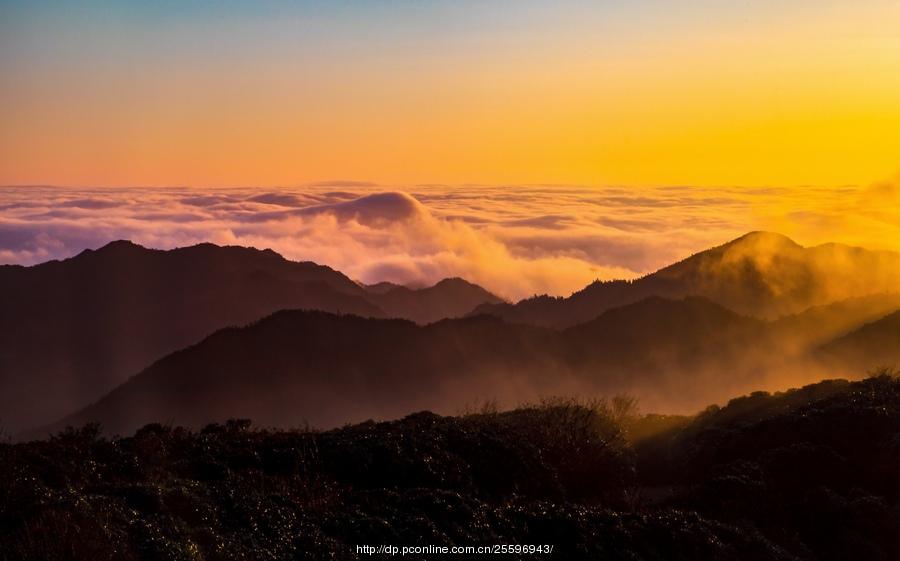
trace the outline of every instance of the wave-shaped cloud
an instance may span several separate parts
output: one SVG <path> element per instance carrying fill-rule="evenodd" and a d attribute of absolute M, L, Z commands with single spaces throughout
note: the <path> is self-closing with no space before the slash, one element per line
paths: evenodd
<path fill-rule="evenodd" d="M 30 264 L 66 257 L 123 237 L 150 247 L 168 248 L 205 242 L 272 248 L 289 258 L 324 263 L 364 282 L 431 283 L 448 276 L 461 276 L 512 299 L 539 293 L 567 294 L 598 278 L 627 278 L 649 272 L 690 254 L 756 229 L 777 230 L 807 245 L 834 240 L 884 248 L 900 238 L 898 181 L 868 187 L 769 189 L 667 187 L 635 189 L 615 187 L 595 188 L 572 186 L 426 186 L 387 188 L 356 182 L 323 183 L 294 189 L 209 189 L 165 188 L 78 189 L 43 187 L 0 187 L 0 263 Z"/>

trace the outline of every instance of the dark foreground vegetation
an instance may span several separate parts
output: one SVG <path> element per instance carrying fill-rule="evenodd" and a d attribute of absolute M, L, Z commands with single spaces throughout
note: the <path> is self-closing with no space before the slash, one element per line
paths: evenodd
<path fill-rule="evenodd" d="M 755 393 L 691 418 L 634 415 L 627 400 L 582 404 L 558 400 L 503 413 L 487 411 L 452 418 L 420 413 L 389 423 L 365 423 L 325 432 L 258 430 L 241 420 L 196 431 L 150 424 L 129 438 L 105 439 L 94 425 L 67 431 L 48 440 L 0 445 L 0 560 L 356 559 L 356 544 L 426 545 L 554 544 L 554 553 L 533 558 L 626 560 L 791 560 L 900 559 L 900 380 L 886 373 L 860 382 L 828 381 L 780 394 Z"/>

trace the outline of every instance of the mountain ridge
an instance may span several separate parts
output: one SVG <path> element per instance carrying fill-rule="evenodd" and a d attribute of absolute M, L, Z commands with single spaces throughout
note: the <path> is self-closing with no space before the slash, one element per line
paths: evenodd
<path fill-rule="evenodd" d="M 896 371 L 900 363 L 900 309 L 876 320 L 871 321 L 844 335 L 820 346 L 815 351 L 818 359 L 825 364 L 834 367 L 869 372 L 875 372 L 886 369 Z"/>
<path fill-rule="evenodd" d="M 870 250 L 842 244 L 824 244 L 805 248 L 784 235 L 771 232 L 756 231 L 698 253 L 634 280 L 596 281 L 567 297 L 537 296 L 512 304 L 480 305 L 473 313 L 488 313 L 503 317 L 510 321 L 564 328 L 586 321 L 610 308 L 652 296 L 675 298 L 702 296 L 742 314 L 768 319 L 797 313 L 809 308 L 852 297 L 880 293 L 898 292 L 900 285 L 900 253 Z"/>
<path fill-rule="evenodd" d="M 159 360 L 96 403 L 52 426 L 98 421 L 114 433 L 128 430 L 160 417 L 191 426 L 235 416 L 251 417 L 262 423 L 288 427 L 302 422 L 324 427 L 371 418 L 394 418 L 421 408 L 451 412 L 479 400 L 499 398 L 512 403 L 565 394 L 592 395 L 621 392 L 633 393 L 652 406 L 679 392 L 689 408 L 728 393 L 728 388 L 754 387 L 757 380 L 749 369 L 733 372 L 730 384 L 713 384 L 720 370 L 732 364 L 749 340 L 768 345 L 762 320 L 742 316 L 700 297 L 675 300 L 652 298 L 608 311 L 590 323 L 564 330 L 510 323 L 490 314 L 445 320 L 422 326 L 406 320 L 379 319 L 305 311 L 280 311 L 248 326 L 222 329 L 195 345 Z M 648 333 L 652 334 L 654 345 L 647 347 Z"/>
<path fill-rule="evenodd" d="M 472 300 L 497 301 L 493 295 L 472 289 L 460 299 L 446 298 L 446 306 L 434 306 L 435 294 L 411 291 L 404 301 L 395 302 L 388 313 L 377 302 L 379 296 L 370 294 L 347 276 L 324 265 L 288 260 L 273 251 L 207 243 L 166 250 L 151 249 L 120 239 L 95 250 L 85 250 L 72 257 L 31 266 L 0 268 L 0 375 L 2 421 L 11 431 L 48 421 L 97 398 L 156 359 L 191 344 L 223 327 L 248 323 L 282 309 L 316 309 L 371 317 L 408 316 L 433 320 L 442 313 L 465 315 Z"/>
<path fill-rule="evenodd" d="M 733 371 L 726 384 L 740 391 L 763 381 L 754 373 L 797 366 L 798 384 L 834 367 L 796 363 L 811 347 L 823 345 L 900 308 L 900 293 L 870 293 L 894 280 L 892 265 L 899 255 L 831 244 L 806 249 L 783 235 L 754 232 L 692 256 L 636 281 L 598 281 L 566 298 L 538 297 L 511 304 L 460 278 L 451 278 L 418 290 L 386 282 L 365 286 L 328 267 L 309 262 L 292 262 L 271 250 L 204 244 L 171 250 L 151 250 L 125 240 L 66 259 L 26 268 L 0 269 L 0 287 L 10 313 L 0 319 L 0 381 L 5 389 L 24 378 L 26 387 L 0 396 L 5 414 L 36 404 L 45 409 L 19 423 L 4 421 L 11 430 L 44 424 L 93 402 L 135 374 L 229 326 L 252 326 L 284 309 L 321 310 L 337 317 L 408 318 L 426 327 L 398 329 L 394 323 L 374 324 L 369 333 L 352 333 L 350 319 L 321 321 L 335 337 L 349 336 L 355 343 L 340 348 L 316 334 L 320 347 L 332 349 L 330 359 L 311 347 L 320 369 L 350 350 L 379 341 L 420 369 L 396 369 L 412 377 L 433 376 L 442 382 L 468 380 L 460 365 L 485 377 L 489 393 L 534 396 L 540 377 L 561 376 L 561 384 L 593 391 L 598 388 L 641 391 L 645 401 L 657 407 L 679 384 L 678 375 L 699 392 L 683 403 L 710 402 L 719 397 L 701 384 L 715 385 L 720 372 Z M 863 271 L 863 281 L 876 280 L 865 295 L 842 299 L 827 287 L 797 293 L 803 279 L 822 284 L 822 266 L 849 259 L 845 277 L 864 264 L 881 263 L 886 271 Z M 355 380 L 377 385 L 365 371 L 398 364 L 371 350 L 370 363 L 353 365 Z M 732 300 L 793 312 L 774 319 L 729 305 Z M 449 321 L 445 318 L 488 316 L 502 318 L 500 323 Z M 422 345 L 435 354 L 421 357 L 401 347 Z M 510 374 L 509 392 L 502 387 L 499 372 Z M 659 385 L 651 391 L 642 382 L 652 377 Z M 398 334 L 398 341 L 387 341 L 382 331 Z M 37 277 L 25 291 L 22 278 Z M 389 407 L 391 415 L 404 413 Z"/>

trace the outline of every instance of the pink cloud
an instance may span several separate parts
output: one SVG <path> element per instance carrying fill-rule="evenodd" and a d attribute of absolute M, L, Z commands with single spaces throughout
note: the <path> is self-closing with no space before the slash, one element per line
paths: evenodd
<path fill-rule="evenodd" d="M 538 293 L 567 294 L 598 278 L 634 277 L 754 229 L 773 229 L 795 237 L 804 244 L 847 238 L 899 239 L 897 213 L 885 209 L 884 200 L 896 198 L 895 183 L 837 193 L 832 190 L 809 190 L 666 187 L 646 189 L 533 186 L 418 186 L 404 189 L 345 183 L 336 191 L 334 185 L 313 185 L 289 189 L 77 189 L 42 187 L 0 187 L 0 263 L 32 264 L 71 256 L 86 248 L 95 248 L 115 239 L 129 239 L 149 247 L 168 248 L 206 242 L 271 248 L 289 258 L 327 264 L 365 282 L 431 283 L 448 276 L 462 276 L 512 300 Z"/>

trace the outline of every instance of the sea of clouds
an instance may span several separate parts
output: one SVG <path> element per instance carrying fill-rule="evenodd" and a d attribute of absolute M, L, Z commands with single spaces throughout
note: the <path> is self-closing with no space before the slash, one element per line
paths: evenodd
<path fill-rule="evenodd" d="M 364 283 L 384 281 L 421 285 L 455 275 L 477 283 L 511 300 L 542 293 L 566 295 L 596 279 L 632 278 L 756 229 L 779 231 L 806 245 L 835 241 L 886 249 L 900 249 L 900 190 L 897 181 L 863 187 L 727 188 L 666 187 L 644 188 L 559 186 L 389 186 L 350 182 L 328 182 L 289 188 L 120 188 L 0 187 L 0 263 L 30 265 L 53 259 L 63 259 L 118 239 L 128 239 L 145 246 L 165 249 L 204 242 L 270 248 L 293 260 L 310 260 L 333 267 Z"/>

